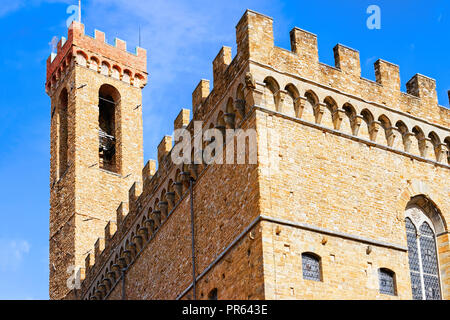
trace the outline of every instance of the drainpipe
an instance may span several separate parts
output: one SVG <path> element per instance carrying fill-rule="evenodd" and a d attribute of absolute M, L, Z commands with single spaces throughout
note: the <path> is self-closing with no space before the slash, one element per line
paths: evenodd
<path fill-rule="evenodd" d="M 191 222 L 191 239 L 192 249 L 191 247 L 192 253 L 192 265 L 193 271 L 192 269 L 193 275 L 193 300 L 196 300 L 197 295 L 196 294 L 196 271 L 195 244 L 195 235 L 194 216 L 194 212 L 193 185 L 195 181 L 191 176 L 190 179 L 190 200 Z"/>

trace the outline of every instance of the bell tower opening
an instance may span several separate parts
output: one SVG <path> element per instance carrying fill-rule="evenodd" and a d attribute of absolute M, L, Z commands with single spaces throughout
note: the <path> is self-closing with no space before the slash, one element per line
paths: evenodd
<path fill-rule="evenodd" d="M 59 159 L 58 163 L 59 171 L 58 178 L 61 178 L 65 173 L 67 169 L 68 165 L 68 119 L 68 93 L 65 87 L 61 92 L 59 97 L 58 112 L 58 155 Z"/>
<path fill-rule="evenodd" d="M 99 167 L 102 169 L 117 173 L 120 173 L 120 164 L 117 156 L 118 126 L 116 123 L 116 115 L 119 109 L 120 95 L 116 88 L 106 84 L 101 86 L 99 93 Z"/>

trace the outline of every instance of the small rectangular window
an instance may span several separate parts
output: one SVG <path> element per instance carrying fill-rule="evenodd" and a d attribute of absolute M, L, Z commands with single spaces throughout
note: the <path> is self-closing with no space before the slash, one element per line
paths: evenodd
<path fill-rule="evenodd" d="M 395 284 L 395 274 L 391 270 L 382 268 L 380 269 L 379 270 L 379 287 L 380 293 L 390 295 L 396 295 Z"/>
<path fill-rule="evenodd" d="M 303 253 L 302 256 L 302 260 L 303 278 L 307 280 L 320 281 L 321 281 L 321 273 L 320 258 L 317 256 L 313 254 L 309 253 Z"/>

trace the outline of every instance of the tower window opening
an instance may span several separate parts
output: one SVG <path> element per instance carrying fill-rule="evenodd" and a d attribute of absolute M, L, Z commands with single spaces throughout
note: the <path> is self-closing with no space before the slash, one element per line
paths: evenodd
<path fill-rule="evenodd" d="M 59 138 L 58 145 L 59 167 L 59 178 L 62 178 L 66 171 L 68 167 L 68 91 L 64 88 L 60 95 L 58 110 L 58 134 Z"/>
<path fill-rule="evenodd" d="M 118 173 L 118 165 L 116 157 L 116 148 L 117 138 L 115 120 L 116 109 L 118 100 L 115 96 L 116 90 L 112 87 L 108 85 L 105 85 L 100 89 L 99 100 L 99 167 L 106 170 Z"/>

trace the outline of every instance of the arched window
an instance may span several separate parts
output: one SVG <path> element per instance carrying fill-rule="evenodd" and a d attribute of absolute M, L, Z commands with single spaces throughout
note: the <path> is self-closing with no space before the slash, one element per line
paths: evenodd
<path fill-rule="evenodd" d="M 388 269 L 384 268 L 380 268 L 379 271 L 379 289 L 380 293 L 390 295 L 396 295 L 396 294 L 395 273 L 392 271 Z"/>
<path fill-rule="evenodd" d="M 441 296 L 438 261 L 436 242 L 436 236 L 433 227 L 433 223 L 420 207 L 415 206 L 410 208 L 406 211 L 406 228 L 408 251 L 408 255 L 410 270 L 413 300 L 440 300 Z"/>
<path fill-rule="evenodd" d="M 68 165 L 68 92 L 66 88 L 64 88 L 60 95 L 58 109 L 58 132 L 59 140 L 58 138 L 59 170 L 59 179 L 63 176 L 67 169 Z"/>
<path fill-rule="evenodd" d="M 120 100 L 119 92 L 112 86 L 105 84 L 99 89 L 99 152 L 100 168 L 113 172 L 120 173 L 116 147 L 117 143 L 117 135 L 116 114 Z"/>
<path fill-rule="evenodd" d="M 320 281 L 321 281 L 321 266 L 320 257 L 312 253 L 303 253 L 302 256 L 303 279 L 307 280 Z"/>

